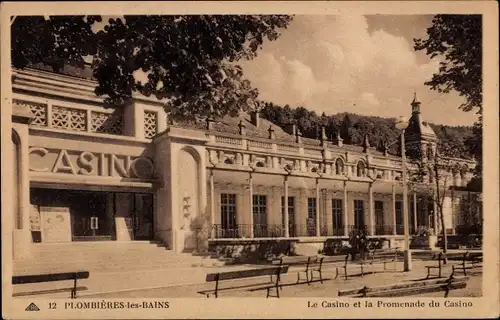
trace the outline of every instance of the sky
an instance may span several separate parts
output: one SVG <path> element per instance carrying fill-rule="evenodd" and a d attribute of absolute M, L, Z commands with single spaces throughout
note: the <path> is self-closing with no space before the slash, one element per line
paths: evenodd
<path fill-rule="evenodd" d="M 458 107 L 464 100 L 455 91 L 445 94 L 441 94 L 424 85 L 438 69 L 440 63 L 436 58 L 431 60 L 423 51 L 414 52 L 413 45 L 413 38 L 426 38 L 426 30 L 431 24 L 433 15 L 351 15 L 297 15 L 286 29 L 281 29 L 281 35 L 275 42 L 266 41 L 255 59 L 248 61 L 237 61 L 243 68 L 245 75 L 259 91 L 259 99 L 282 105 L 288 104 L 292 107 L 303 106 L 320 114 L 324 112 L 328 115 L 346 111 L 359 114 L 386 117 L 410 116 L 414 92 L 421 103 L 421 119 L 437 124 L 456 125 L 472 125 L 479 116 L 474 112 L 462 112 Z M 109 19 L 120 16 L 104 16 L 103 23 L 94 25 L 94 31 L 102 29 Z"/>
<path fill-rule="evenodd" d="M 299 16 L 295 17 L 287 29 L 281 30 L 282 36 L 275 41 L 264 43 L 263 48 L 254 60 L 240 62 L 246 76 L 259 91 L 261 99 L 281 105 L 288 104 L 293 107 L 303 106 L 320 114 L 324 111 L 327 115 L 347 111 L 360 114 L 387 117 L 409 116 L 411 111 L 411 102 L 415 91 L 421 104 L 421 112 L 423 119 L 435 123 L 451 125 L 471 125 L 477 118 L 476 112 L 465 112 L 457 109 L 464 99 L 454 92 L 443 94 L 431 90 L 424 84 L 439 68 L 439 61 L 428 57 L 424 52 L 414 52 L 413 47 L 413 38 L 426 38 L 426 29 L 431 24 L 432 16 L 415 15 L 399 16 L 376 15 L 370 16 Z"/>

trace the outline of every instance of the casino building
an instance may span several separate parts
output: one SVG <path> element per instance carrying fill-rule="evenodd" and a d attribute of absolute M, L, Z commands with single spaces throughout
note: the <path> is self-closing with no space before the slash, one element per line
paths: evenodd
<path fill-rule="evenodd" d="M 195 249 L 196 221 L 208 220 L 209 242 L 214 243 L 284 239 L 321 242 L 328 238 L 346 238 L 351 229 L 366 228 L 370 237 L 383 237 L 397 241 L 403 238 L 402 166 L 400 157 L 378 151 L 369 145 L 367 138 L 362 146 L 344 144 L 339 135 L 330 141 L 323 132 L 320 140 L 303 138 L 295 127 L 288 132 L 253 113 L 219 119 L 205 119 L 197 122 L 169 123 L 161 103 L 151 98 L 136 95 L 131 103 L 123 107 L 105 106 L 102 99 L 94 94 L 95 82 L 82 76 L 66 75 L 35 69 L 13 70 L 13 114 L 12 147 L 15 166 L 12 171 L 14 238 L 14 255 L 29 254 L 30 248 L 41 243 L 71 243 L 81 241 L 123 241 L 150 240 L 160 241 L 176 253 Z M 475 162 L 456 158 L 462 169 L 450 172 L 454 187 L 447 191 L 445 223 L 449 233 L 454 233 L 460 219 L 456 218 L 464 193 L 459 190 L 470 180 Z M 440 231 L 435 204 L 417 188 L 409 189 L 409 219 L 411 232 L 422 226 Z M 431 127 L 421 118 L 420 103 L 416 99 L 411 103 L 412 113 L 406 139 L 408 144 L 416 144 L 427 158 L 435 154 L 437 138 Z"/>

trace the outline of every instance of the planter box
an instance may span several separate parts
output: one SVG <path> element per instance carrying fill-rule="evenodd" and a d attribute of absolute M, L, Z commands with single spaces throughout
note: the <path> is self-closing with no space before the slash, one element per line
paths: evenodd
<path fill-rule="evenodd" d="M 430 236 L 412 236 L 410 244 L 410 249 L 429 249 L 431 248 L 430 241 Z"/>

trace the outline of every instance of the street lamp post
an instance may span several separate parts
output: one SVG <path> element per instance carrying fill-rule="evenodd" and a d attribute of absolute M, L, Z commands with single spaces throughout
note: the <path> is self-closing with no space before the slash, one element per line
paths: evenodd
<path fill-rule="evenodd" d="M 401 143 L 402 165 L 403 194 L 403 213 L 404 235 L 404 271 L 406 272 L 411 271 L 412 267 L 411 262 L 411 253 L 409 249 L 409 226 L 408 207 L 407 184 L 406 159 L 405 140 L 404 136 L 406 128 L 408 127 L 408 122 L 405 117 L 400 117 L 396 123 L 396 128 L 401 130 Z"/>

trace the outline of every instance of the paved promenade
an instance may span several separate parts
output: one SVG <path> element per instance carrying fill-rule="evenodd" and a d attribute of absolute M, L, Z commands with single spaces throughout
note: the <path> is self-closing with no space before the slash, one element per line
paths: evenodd
<path fill-rule="evenodd" d="M 342 289 L 360 288 L 364 286 L 377 286 L 426 278 L 425 266 L 433 262 L 414 260 L 412 272 L 390 271 L 383 272 L 383 267 L 379 264 L 364 270 L 373 273 L 360 277 L 351 277 L 346 280 L 340 276 L 334 281 L 335 269 L 330 267 L 324 271 L 324 277 L 329 279 L 322 284 L 315 282 L 309 285 L 306 283 L 296 284 L 296 268 L 290 268 L 289 273 L 281 279 L 285 285 L 280 292 L 281 297 L 338 297 L 338 291 Z M 197 292 L 213 288 L 214 284 L 199 283 L 195 284 L 140 290 L 117 292 L 104 294 L 82 295 L 80 297 L 93 298 L 175 298 L 182 297 L 201 298 L 205 296 Z M 477 269 L 471 275 L 466 288 L 452 291 L 448 297 L 480 297 L 482 293 L 482 284 L 481 269 Z M 251 291 L 243 290 L 222 292 L 219 297 L 266 297 L 266 290 Z M 250 283 L 255 283 L 256 279 L 250 280 L 246 279 L 232 281 L 221 285 L 221 289 L 225 286 L 243 285 Z M 451 272 L 451 263 L 443 269 L 443 276 L 449 276 Z M 428 297 L 442 297 L 444 293 L 439 292 L 422 295 Z M 397 265 L 397 270 L 402 270 L 403 266 L 400 261 Z M 268 280 L 266 276 L 262 281 Z"/>

